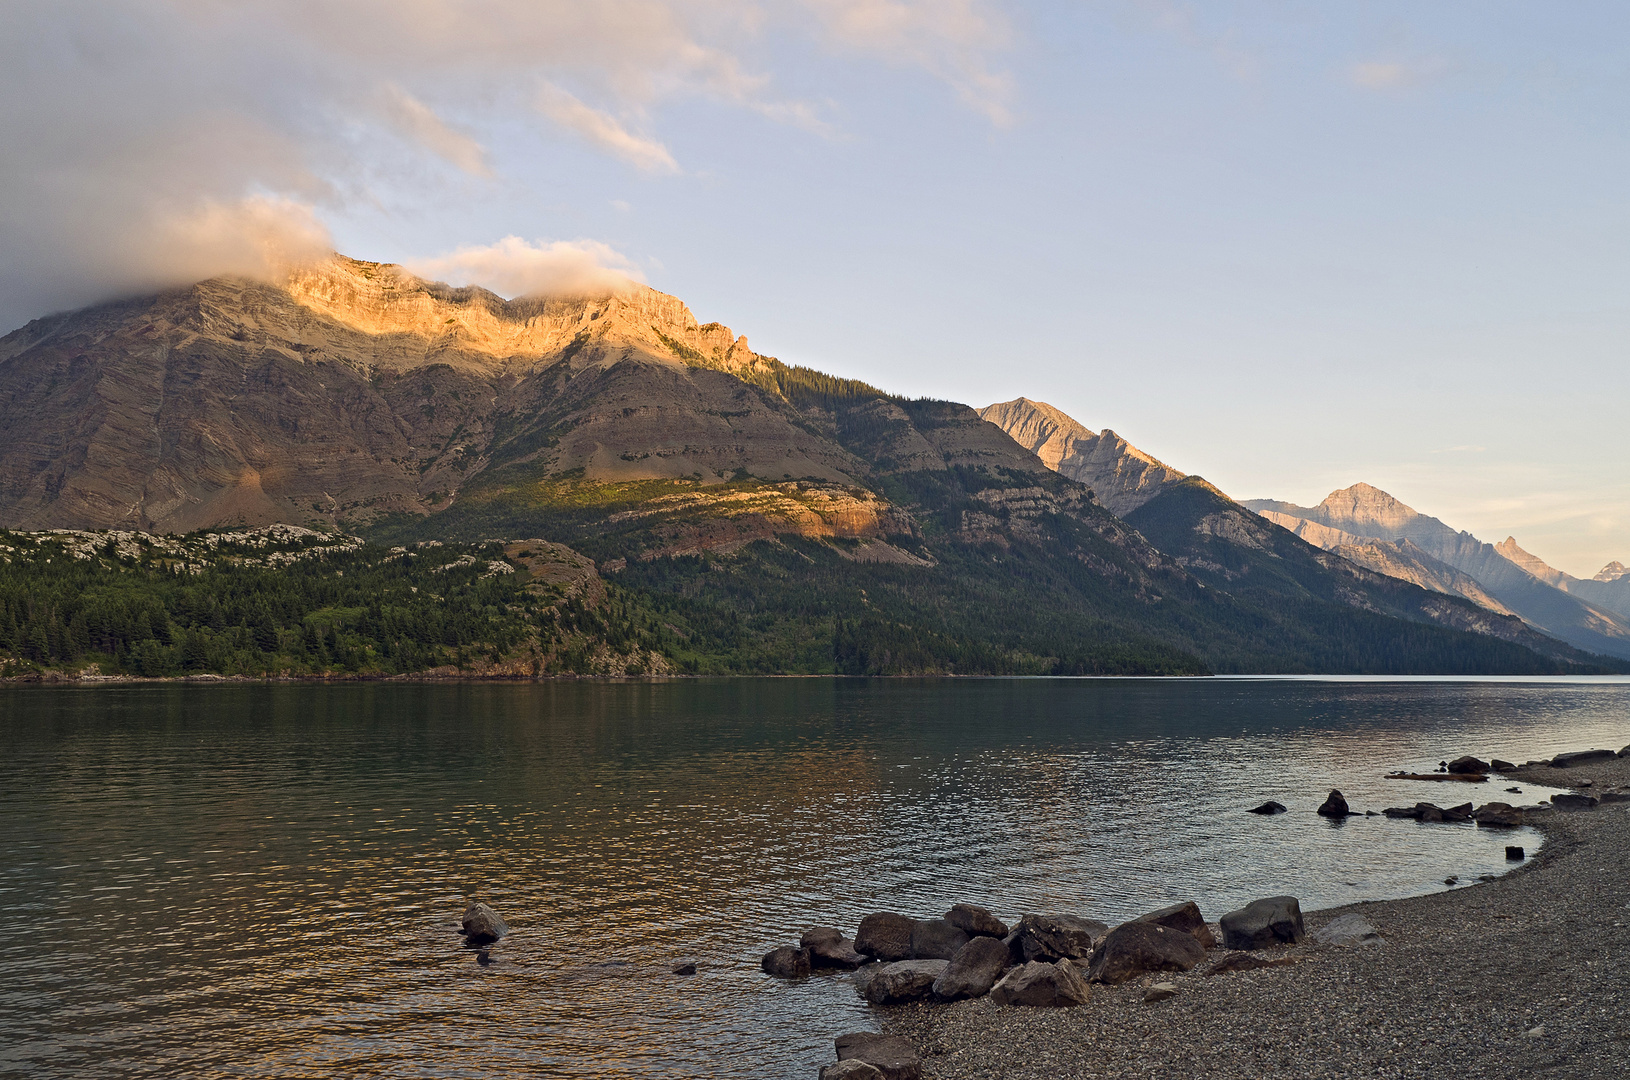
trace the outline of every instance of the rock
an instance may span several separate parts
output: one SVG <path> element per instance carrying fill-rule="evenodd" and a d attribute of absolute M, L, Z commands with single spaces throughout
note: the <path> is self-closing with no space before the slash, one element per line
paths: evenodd
<path fill-rule="evenodd" d="M 935 996 L 949 1000 L 984 996 L 1012 965 L 1009 947 L 997 938 L 982 935 L 974 937 L 951 958 L 946 969 L 934 981 L 932 991 Z"/>
<path fill-rule="evenodd" d="M 901 1037 L 865 1032 L 858 1032 L 839 1036 L 835 1041 L 838 1062 L 857 1061 L 870 1065 L 881 1073 L 885 1080 L 922 1080 L 924 1074 L 920 1059 L 911 1043 Z"/>
<path fill-rule="evenodd" d="M 1170 999 L 1178 994 L 1178 987 L 1171 983 L 1157 983 L 1150 986 L 1143 997 L 1143 1003 L 1156 1003 Z"/>
<path fill-rule="evenodd" d="M 1347 913 L 1333 920 L 1325 926 L 1311 932 L 1309 936 L 1314 943 L 1324 945 L 1380 944 L 1385 943 L 1373 926 L 1358 913 Z"/>
<path fill-rule="evenodd" d="M 1626 746 L 1617 753 L 1617 756 L 1621 758 L 1630 757 L 1630 746 Z"/>
<path fill-rule="evenodd" d="M 1347 801 L 1338 790 L 1332 790 L 1323 804 L 1318 808 L 1317 813 L 1321 816 L 1336 818 L 1343 818 L 1352 814 Z"/>
<path fill-rule="evenodd" d="M 697 971 L 697 965 L 693 962 L 685 961 L 674 964 L 671 969 L 673 974 L 681 976 L 688 976 L 695 975 Z"/>
<path fill-rule="evenodd" d="M 1429 803 L 1418 803 L 1416 807 L 1416 819 L 1423 822 L 1444 822 L 1444 814 L 1441 808 Z"/>
<path fill-rule="evenodd" d="M 1592 809 L 1599 805 L 1599 800 L 1592 796 L 1581 794 L 1564 793 L 1553 796 L 1550 801 L 1556 809 L 1572 811 Z"/>
<path fill-rule="evenodd" d="M 474 944 L 489 944 L 495 942 L 507 934 L 509 929 L 505 923 L 492 908 L 483 903 L 471 903 L 465 910 L 462 920 L 462 931 L 468 942 Z"/>
<path fill-rule="evenodd" d="M 1216 940 L 1195 903 L 1191 901 L 1169 906 L 1138 917 L 1135 921 L 1150 923 L 1189 933 L 1205 949 L 1215 948 Z"/>
<path fill-rule="evenodd" d="M 1490 763 L 1482 761 L 1470 755 L 1465 755 L 1447 763 L 1447 771 L 1456 774 L 1464 774 L 1483 775 L 1489 773 L 1491 769 Z"/>
<path fill-rule="evenodd" d="M 1282 804 L 1276 801 L 1270 800 L 1256 807 L 1250 809 L 1246 812 L 1262 815 L 1272 815 L 1286 812 L 1287 808 Z"/>
<path fill-rule="evenodd" d="M 1630 792 L 1620 791 L 1605 791 L 1598 797 L 1601 804 L 1619 803 L 1630 802 Z"/>
<path fill-rule="evenodd" d="M 998 1005 L 1016 1006 L 1065 1007 L 1086 1003 L 1090 996 L 1090 990 L 1069 960 L 1061 960 L 1052 964 L 1039 961 L 1032 961 L 1007 973 L 990 991 L 991 999 Z"/>
<path fill-rule="evenodd" d="M 1410 819 L 1419 820 L 1421 811 L 1418 805 L 1417 807 L 1401 808 L 1386 808 L 1383 812 L 1385 817 L 1397 819 Z"/>
<path fill-rule="evenodd" d="M 1224 942 L 1229 949 L 1250 950 L 1277 944 L 1293 944 L 1301 942 L 1306 937 L 1298 900 L 1289 896 L 1278 896 L 1255 901 L 1243 908 L 1224 915 L 1220 921 Z"/>
<path fill-rule="evenodd" d="M 1503 773 L 1508 773 L 1516 770 L 1518 766 L 1510 762 L 1496 758 L 1491 760 L 1490 766 L 1493 771 Z"/>
<path fill-rule="evenodd" d="M 839 929 L 828 927 L 815 927 L 806 932 L 800 940 L 800 947 L 809 952 L 811 967 L 818 969 L 836 969 L 853 970 L 865 963 L 867 958 L 855 950 L 853 941 L 843 937 Z"/>
<path fill-rule="evenodd" d="M 1504 790 L 1508 793 L 1522 793 L 1522 789 L 1519 787 L 1512 786 Z"/>
<path fill-rule="evenodd" d="M 911 936 L 917 920 L 892 912 L 878 912 L 867 916 L 862 920 L 854 940 L 854 948 L 859 952 L 886 962 L 911 959 Z"/>
<path fill-rule="evenodd" d="M 1521 812 L 1509 804 L 1501 802 L 1491 802 L 1475 810 L 1472 816 L 1479 826 L 1496 827 L 1516 827 L 1523 824 L 1523 817 Z"/>
<path fill-rule="evenodd" d="M 1154 923 L 1133 921 L 1112 929 L 1094 952 L 1087 973 L 1088 981 L 1118 985 L 1146 972 L 1191 970 L 1204 958 L 1205 950 L 1191 933 Z"/>
<path fill-rule="evenodd" d="M 919 921 L 914 926 L 910 940 L 912 959 L 948 960 L 970 940 L 970 936 L 945 918 Z"/>
<path fill-rule="evenodd" d="M 1020 958 L 1026 963 L 1039 960 L 1050 962 L 1062 959 L 1086 959 L 1092 954 L 1094 943 L 1103 940 L 1110 928 L 1104 923 L 1071 915 L 1056 914 L 1030 914 L 1023 916 L 1015 929 Z"/>
<path fill-rule="evenodd" d="M 1549 765 L 1553 768 L 1568 768 L 1596 761 L 1611 759 L 1618 756 L 1615 752 L 1608 750 L 1589 750 L 1559 754 L 1551 759 Z"/>
<path fill-rule="evenodd" d="M 1522 846 L 1508 845 L 1505 849 L 1505 856 L 1508 861 L 1523 861 L 1525 858 L 1525 851 Z"/>
<path fill-rule="evenodd" d="M 1205 976 L 1212 977 L 1231 973 L 1292 964 L 1296 958 L 1287 956 L 1273 959 L 1261 957 L 1248 952 L 1233 952 L 1226 955 L 1204 972 Z"/>
<path fill-rule="evenodd" d="M 1441 811 L 1443 822 L 1470 822 L 1474 804 L 1466 803 L 1450 808 L 1446 808 Z"/>
<path fill-rule="evenodd" d="M 800 978 L 808 976 L 811 971 L 811 959 L 809 951 L 800 947 L 784 946 L 775 949 L 764 955 L 761 961 L 761 968 L 764 973 L 781 978 Z"/>
<path fill-rule="evenodd" d="M 819 1073 L 819 1080 L 883 1080 L 885 1074 L 874 1066 L 858 1059 L 850 1059 L 823 1066 Z"/>
<path fill-rule="evenodd" d="M 867 1000 L 875 1004 L 890 1004 L 926 997 L 931 993 L 934 983 L 949 966 L 946 960 L 923 959 L 899 961 L 884 965 L 877 969 L 865 983 L 863 993 Z"/>
<path fill-rule="evenodd" d="M 971 936 L 988 936 L 996 938 L 1005 938 L 1010 931 L 1009 927 L 997 918 L 987 909 L 974 905 L 961 903 L 954 905 L 944 916 L 950 923 Z"/>

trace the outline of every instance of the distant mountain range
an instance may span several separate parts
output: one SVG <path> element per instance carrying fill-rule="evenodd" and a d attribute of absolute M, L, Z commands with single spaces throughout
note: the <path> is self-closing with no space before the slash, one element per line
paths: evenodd
<path fill-rule="evenodd" d="M 1496 551 L 1490 556 L 1558 600 L 1567 616 L 1544 620 L 1435 546 L 1318 521 L 1361 538 L 1348 557 L 1307 541 L 1107 432 L 1093 434 L 1054 408 L 1023 398 L 979 411 L 948 401 L 910 400 L 758 354 L 724 325 L 698 322 L 681 301 L 638 285 L 610 296 L 512 300 L 420 280 L 393 266 L 337 257 L 275 283 L 226 278 L 38 320 L 0 340 L 0 527 L 178 531 L 280 523 L 357 532 L 380 545 L 529 537 L 570 547 L 594 560 L 606 578 L 604 627 L 634 625 L 682 644 L 685 671 L 849 673 L 1548 672 L 1623 670 L 1619 620 L 1605 619 L 1585 646 L 1556 638 L 1589 628 L 1590 601 L 1543 582 Z M 24 576 L 6 605 L 34 603 Z M 1626 578 L 1578 585 L 1620 589 Z"/>

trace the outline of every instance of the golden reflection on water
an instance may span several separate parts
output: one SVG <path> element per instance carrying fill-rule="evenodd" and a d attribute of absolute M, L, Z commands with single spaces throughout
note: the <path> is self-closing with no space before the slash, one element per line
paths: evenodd
<path fill-rule="evenodd" d="M 1502 871 L 1505 835 L 1368 818 L 1334 826 L 1310 814 L 1332 785 L 1362 810 L 1433 798 L 1379 776 L 1463 750 L 1516 758 L 1629 738 L 1626 684 L 1550 685 L 1015 681 L 897 682 L 746 680 L 641 684 L 172 688 L 0 692 L 0 852 L 0 1069 L 82 1075 L 811 1076 L 836 1034 L 871 1022 L 842 975 L 785 985 L 758 974 L 757 956 L 817 923 L 854 927 L 863 913 L 885 907 L 928 916 L 966 898 L 1012 918 L 1026 910 L 1069 909 L 1113 921 L 1168 902 L 1196 898 L 1211 917 L 1252 896 L 1293 890 L 1308 907 L 1441 888 L 1442 877 Z M 460 911 L 473 898 L 493 904 L 514 930 L 480 959 L 455 933 Z M 1271 820 L 1240 813 L 1268 796 L 1296 811 Z M 694 978 L 670 973 L 679 958 L 699 961 Z"/>

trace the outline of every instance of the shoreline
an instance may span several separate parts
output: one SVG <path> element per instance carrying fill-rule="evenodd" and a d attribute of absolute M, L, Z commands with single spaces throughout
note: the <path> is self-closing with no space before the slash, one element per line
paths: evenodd
<path fill-rule="evenodd" d="M 1608 1080 L 1630 1076 L 1630 927 L 1630 802 L 1581 811 L 1550 811 L 1531 821 L 1547 838 L 1539 853 L 1500 878 L 1422 896 L 1365 902 L 1304 913 L 1309 932 L 1347 913 L 1359 913 L 1378 930 L 1386 944 L 1363 946 L 1298 945 L 1261 951 L 1265 958 L 1293 957 L 1295 963 L 1211 978 L 1201 974 L 1218 951 L 1192 973 L 1147 975 L 1117 987 L 1094 985 L 1088 1004 L 1064 1009 L 997 1007 L 988 997 L 953 1003 L 913 1003 L 887 1008 L 878 1016 L 882 1032 L 907 1038 L 922 1056 L 928 1075 L 943 1080 L 1052 1080 L 1056 1078 L 1205 1077 L 1220 1080 L 1347 1080 L 1354 1077 Z M 1572 788 L 1589 779 L 1595 790 L 1630 783 L 1630 757 L 1560 770 L 1528 766 L 1504 776 L 1514 782 Z M 1142 995 L 1155 982 L 1172 982 L 1179 992 L 1169 1000 L 1145 1005 Z"/>

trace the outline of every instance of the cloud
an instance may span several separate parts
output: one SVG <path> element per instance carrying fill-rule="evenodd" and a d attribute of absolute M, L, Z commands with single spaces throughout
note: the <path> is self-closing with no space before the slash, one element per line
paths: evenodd
<path fill-rule="evenodd" d="M 456 285 L 480 285 L 508 298 L 535 295 L 584 295 L 599 296 L 626 291 L 635 285 L 639 273 L 626 257 L 605 244 L 593 240 L 532 242 L 510 235 L 489 246 L 464 246 L 449 254 L 406 263 L 407 269 L 419 276 Z"/>
<path fill-rule="evenodd" d="M 472 176 L 489 177 L 492 173 L 485 148 L 473 138 L 452 128 L 431 109 L 394 83 L 389 83 L 381 88 L 382 112 L 386 120 L 400 132 L 437 156 Z"/>
<path fill-rule="evenodd" d="M 545 83 L 540 89 L 536 102 L 537 110 L 557 123 L 617 157 L 647 172 L 676 172 L 679 166 L 665 146 L 655 140 L 631 133 L 614 117 L 590 107 L 569 92 Z"/>
<path fill-rule="evenodd" d="M 1409 88 L 1442 76 L 1448 71 L 1449 65 L 1441 59 L 1421 59 L 1412 61 L 1374 60 L 1355 63 L 1348 68 L 1346 74 L 1349 82 L 1364 89 L 1383 91 Z"/>

